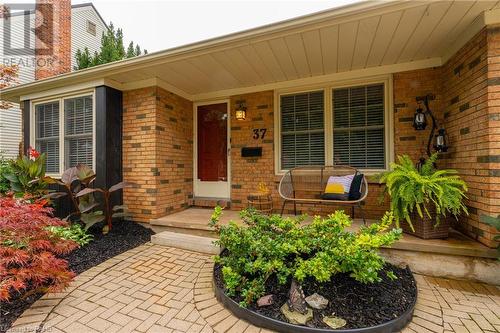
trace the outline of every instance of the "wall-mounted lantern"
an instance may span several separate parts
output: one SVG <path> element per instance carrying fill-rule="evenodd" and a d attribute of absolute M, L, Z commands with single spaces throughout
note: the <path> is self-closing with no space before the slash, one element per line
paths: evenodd
<path fill-rule="evenodd" d="M 438 134 L 436 136 L 436 144 L 434 145 L 434 149 L 439 152 L 447 152 L 448 148 L 447 143 L 447 136 L 446 132 L 444 128 L 442 128 L 438 130 Z"/>
<path fill-rule="evenodd" d="M 246 110 L 247 110 L 245 101 L 237 101 L 236 104 L 235 114 L 235 118 L 238 120 L 245 120 L 246 118 Z"/>
<path fill-rule="evenodd" d="M 434 135 L 437 128 L 437 123 L 435 118 L 429 106 L 429 101 L 434 100 L 435 96 L 430 94 L 425 96 L 420 96 L 416 98 L 417 103 L 419 103 L 419 106 L 416 110 L 414 115 L 413 126 L 416 130 L 424 130 L 427 125 L 427 121 L 426 116 L 428 115 L 431 119 L 431 125 L 432 125 L 427 144 L 427 154 L 430 158 L 431 154 L 431 146 Z M 448 149 L 448 141 L 445 129 L 444 128 L 440 128 L 437 135 L 435 136 L 436 140 L 433 148 L 438 152 L 446 152 Z M 422 102 L 426 110 L 421 107 Z"/>
<path fill-rule="evenodd" d="M 425 130 L 426 126 L 427 126 L 427 122 L 425 114 L 422 108 L 419 106 L 416 110 L 414 115 L 413 126 L 416 130 Z"/>

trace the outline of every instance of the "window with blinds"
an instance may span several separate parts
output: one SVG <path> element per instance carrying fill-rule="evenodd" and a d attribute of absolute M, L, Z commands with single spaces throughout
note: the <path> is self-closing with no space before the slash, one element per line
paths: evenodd
<path fill-rule="evenodd" d="M 93 163 L 93 105 L 92 96 L 83 96 L 64 100 L 65 136 L 65 168 L 69 168 L 80 164 L 84 164 L 92 167 Z"/>
<path fill-rule="evenodd" d="M 59 102 L 52 102 L 50 103 L 40 104 L 35 106 L 35 119 L 36 123 L 35 130 L 35 148 L 40 152 L 46 154 L 46 173 L 59 173 Z"/>
<path fill-rule="evenodd" d="M 324 91 L 316 91 L 289 95 L 280 96 L 281 118 L 281 169 L 289 169 L 297 166 L 308 165 L 323 165 L 325 161 L 324 134 Z"/>
<path fill-rule="evenodd" d="M 375 84 L 373 85 L 361 86 L 337 89 L 333 89 L 332 94 L 333 124 L 333 155 L 335 164 L 343 164 L 364 169 L 384 169 L 386 165 L 385 157 L 384 100 L 384 84 Z"/>

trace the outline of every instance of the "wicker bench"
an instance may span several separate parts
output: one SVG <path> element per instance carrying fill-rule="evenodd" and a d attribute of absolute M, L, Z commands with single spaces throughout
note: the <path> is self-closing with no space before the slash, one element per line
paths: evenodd
<path fill-rule="evenodd" d="M 320 198 L 324 192 L 329 176 L 343 176 L 357 173 L 357 169 L 349 166 L 303 166 L 294 168 L 286 172 L 279 182 L 279 193 L 283 200 L 281 215 L 284 213 L 285 205 L 289 202 L 293 202 L 295 216 L 297 213 L 297 203 L 346 205 L 351 206 L 352 212 L 352 217 L 354 217 L 354 208 L 358 207 L 364 222 L 366 223 L 361 204 L 366 198 L 368 193 L 368 184 L 364 176 L 361 187 L 361 197 L 356 200 L 328 200 Z"/>

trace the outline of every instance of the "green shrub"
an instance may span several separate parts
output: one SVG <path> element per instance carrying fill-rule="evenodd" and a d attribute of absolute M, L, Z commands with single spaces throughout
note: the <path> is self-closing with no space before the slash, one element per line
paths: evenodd
<path fill-rule="evenodd" d="M 8 174 L 12 173 L 12 169 L 9 160 L 1 156 L 0 157 L 0 195 L 1 195 L 5 194 L 11 190 L 10 183 L 10 182 L 5 176 Z"/>
<path fill-rule="evenodd" d="M 80 225 L 75 223 L 70 226 L 50 226 L 46 228 L 49 231 L 58 237 L 65 240 L 69 240 L 73 241 L 77 243 L 81 246 L 85 245 L 89 243 L 93 240 L 93 236 L 87 233 L 87 231 Z"/>
<path fill-rule="evenodd" d="M 391 170 L 380 175 L 380 182 L 385 183 L 386 187 L 385 191 L 390 197 L 390 207 L 396 220 L 398 227 L 400 219 L 405 219 L 413 230 L 410 216 L 415 209 L 421 218 L 424 213 L 430 218 L 435 218 L 438 225 L 440 217 L 445 217 L 448 213 L 456 216 L 463 212 L 467 214 L 467 209 L 463 202 L 467 188 L 466 183 L 457 175 L 457 171 L 453 170 L 435 170 L 434 165 L 438 156 L 436 152 L 428 159 L 420 169 L 418 169 L 408 155 L 398 156 L 399 163 L 391 163 Z M 431 216 L 429 209 L 435 210 L 435 216 Z"/>
<path fill-rule="evenodd" d="M 377 250 L 382 246 L 388 246 L 400 238 L 401 229 L 388 230 L 393 220 L 392 214 L 386 214 L 380 223 L 364 226 L 357 232 L 346 231 L 353 221 L 342 211 L 338 211 L 324 219 L 316 216 L 310 225 L 301 225 L 301 219 L 283 218 L 277 215 L 269 216 L 260 215 L 250 211 L 242 211 L 240 215 L 245 225 L 239 225 L 234 222 L 222 226 L 217 223 L 223 210 L 218 206 L 212 217 L 211 225 L 215 227 L 220 237 L 217 243 L 228 250 L 228 254 L 224 256 L 217 256 L 215 261 L 221 264 L 225 287 L 229 295 L 240 294 L 244 299 L 242 306 L 248 305 L 264 294 L 265 283 L 274 274 L 280 284 L 285 284 L 293 278 L 300 282 L 309 276 L 320 282 L 329 281 L 336 273 L 349 273 L 354 279 L 363 283 L 373 283 L 381 280 L 378 273 L 385 263 Z"/>
<path fill-rule="evenodd" d="M 15 193 L 16 197 L 23 197 L 40 198 L 48 193 L 47 184 L 44 180 L 46 167 L 46 157 L 45 153 L 40 153 L 30 147 L 27 156 L 20 156 L 15 160 L 11 160 L 8 172 L 3 175 L 10 183 L 10 189 Z"/>
<path fill-rule="evenodd" d="M 496 228 L 496 230 L 500 232 L 500 214 L 495 217 L 486 215 L 481 215 L 480 217 L 480 221 L 489 225 L 495 228 Z M 497 233 L 493 238 L 494 241 L 500 241 L 500 234 Z M 498 258 L 500 261 L 500 246 L 497 246 L 498 254 L 499 254 Z"/>

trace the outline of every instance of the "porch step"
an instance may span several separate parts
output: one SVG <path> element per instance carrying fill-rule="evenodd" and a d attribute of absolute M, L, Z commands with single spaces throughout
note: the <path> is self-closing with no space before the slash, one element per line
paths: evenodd
<path fill-rule="evenodd" d="M 222 198 L 202 197 L 194 197 L 193 200 L 193 206 L 197 207 L 212 208 L 217 207 L 215 206 L 220 206 L 224 208 L 230 208 L 231 206 L 231 202 L 230 198 Z"/>
<path fill-rule="evenodd" d="M 172 247 L 191 251 L 212 254 L 220 254 L 220 247 L 213 244 L 214 238 L 204 237 L 192 235 L 173 232 L 164 231 L 151 236 L 151 242 L 154 244 Z"/>
<path fill-rule="evenodd" d="M 414 272 L 439 277 L 445 277 L 457 279 L 468 279 L 493 284 L 498 284 L 498 271 L 500 271 L 500 261 L 496 260 L 497 253 L 495 249 L 491 249 L 479 243 L 456 231 L 452 230 L 449 239 L 423 240 L 410 235 L 404 234 L 402 239 L 396 243 L 390 248 L 386 248 L 381 251 L 388 261 L 401 266 L 409 265 Z M 214 231 L 208 225 L 213 209 L 194 207 L 149 222 L 155 230 L 197 236 L 213 239 L 217 237 Z M 227 224 L 230 220 L 240 223 L 239 212 L 226 209 L 221 217 L 220 224 Z M 360 220 L 356 218 L 351 229 L 357 229 L 363 224 Z"/>
<path fill-rule="evenodd" d="M 169 231 L 186 234 L 208 237 L 216 237 L 216 235 L 213 228 L 208 225 L 211 215 L 213 212 L 213 207 L 209 208 L 193 207 L 183 211 L 168 215 L 157 219 L 151 220 L 150 224 L 154 227 L 163 231 Z M 220 219 L 220 223 L 227 224 L 230 220 L 239 221 L 239 212 L 225 209 Z"/>

